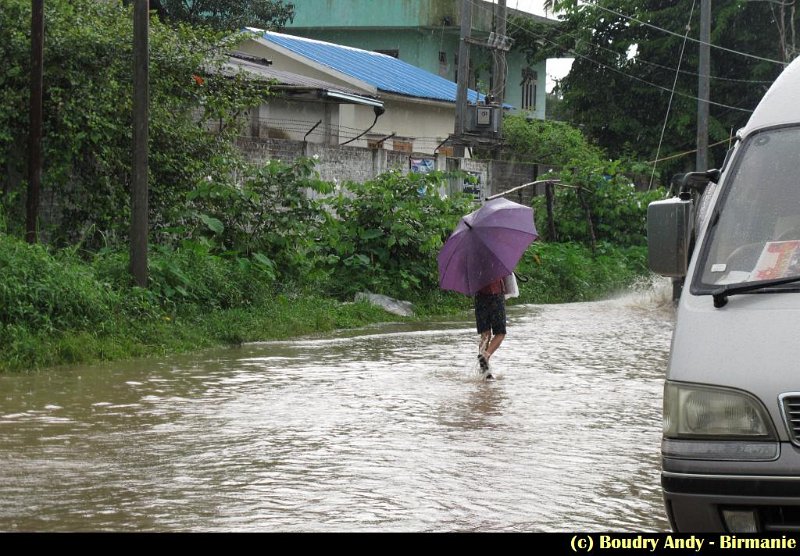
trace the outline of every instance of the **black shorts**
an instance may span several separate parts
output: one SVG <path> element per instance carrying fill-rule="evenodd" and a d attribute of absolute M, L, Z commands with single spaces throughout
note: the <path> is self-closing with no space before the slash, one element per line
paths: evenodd
<path fill-rule="evenodd" d="M 505 299 L 504 294 L 483 295 L 475 295 L 475 311 L 477 330 L 479 334 L 491 330 L 494 335 L 501 334 L 506 334 L 506 322 Z"/>

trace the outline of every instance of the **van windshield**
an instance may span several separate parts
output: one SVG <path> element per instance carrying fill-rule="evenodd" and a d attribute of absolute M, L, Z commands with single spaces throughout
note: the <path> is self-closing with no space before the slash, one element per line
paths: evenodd
<path fill-rule="evenodd" d="M 730 175 L 726 178 L 720 199 L 712 215 L 708 238 L 698 261 L 698 272 L 692 288 L 694 293 L 707 293 L 718 286 L 784 278 L 800 275 L 800 127 L 783 127 L 763 131 L 747 138 L 742 145 Z M 798 284 L 782 286 L 796 289 Z"/>

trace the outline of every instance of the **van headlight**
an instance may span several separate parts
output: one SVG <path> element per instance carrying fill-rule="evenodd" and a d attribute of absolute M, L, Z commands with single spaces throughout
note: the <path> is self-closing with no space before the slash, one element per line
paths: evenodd
<path fill-rule="evenodd" d="M 663 435 L 662 452 L 664 456 L 696 459 L 752 460 L 767 460 L 776 458 L 778 454 L 777 434 L 763 404 L 753 396 L 742 391 L 691 384 L 667 382 L 664 389 L 663 410 Z"/>

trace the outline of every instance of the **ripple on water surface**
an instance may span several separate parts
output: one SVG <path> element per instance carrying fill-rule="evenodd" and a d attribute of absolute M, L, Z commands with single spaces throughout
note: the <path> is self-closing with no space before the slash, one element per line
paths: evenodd
<path fill-rule="evenodd" d="M 199 530 L 352 531 L 357 530 L 666 531 L 659 482 L 659 461 L 661 388 L 672 328 L 672 311 L 649 292 L 604 302 L 510 307 L 508 338 L 492 360 L 497 380 L 488 384 L 477 379 L 476 337 L 471 320 L 419 326 L 372 327 L 361 332 L 258 344 L 157 361 L 143 361 L 0 377 L 0 530 Z"/>

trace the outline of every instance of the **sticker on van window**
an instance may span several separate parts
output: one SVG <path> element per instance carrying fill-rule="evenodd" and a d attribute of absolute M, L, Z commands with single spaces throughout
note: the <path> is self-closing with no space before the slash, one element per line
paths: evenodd
<path fill-rule="evenodd" d="M 728 266 L 724 263 L 718 263 L 711 266 L 711 272 L 723 272 L 726 270 L 726 266 Z"/>

